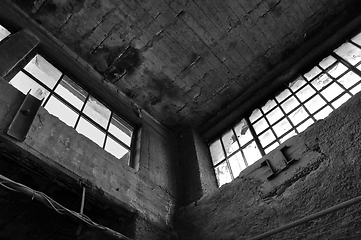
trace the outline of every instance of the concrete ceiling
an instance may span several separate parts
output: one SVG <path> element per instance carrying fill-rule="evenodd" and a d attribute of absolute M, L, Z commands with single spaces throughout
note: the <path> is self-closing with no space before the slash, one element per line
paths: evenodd
<path fill-rule="evenodd" d="M 197 127 L 209 120 L 253 86 L 279 64 L 287 59 L 292 53 L 340 14 L 353 7 L 349 4 L 357 2 L 352 0 L 186 0 L 46 0 L 30 1 L 26 0 L 13 0 L 26 12 L 48 31 L 68 46 L 89 63 L 100 73 L 140 106 L 161 122 L 168 126 L 187 123 Z"/>

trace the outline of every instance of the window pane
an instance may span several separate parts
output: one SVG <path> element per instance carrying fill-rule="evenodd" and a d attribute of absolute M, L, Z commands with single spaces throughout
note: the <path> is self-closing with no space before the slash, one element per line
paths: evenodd
<path fill-rule="evenodd" d="M 292 127 L 288 120 L 286 119 L 288 118 L 285 118 L 279 122 L 275 125 L 274 126 L 273 128 L 277 136 L 279 137 L 292 128 Z"/>
<path fill-rule="evenodd" d="M 53 96 L 51 96 L 45 107 L 46 111 L 47 109 L 49 113 L 57 117 L 69 126 L 74 127 L 75 125 L 75 123 L 79 115 L 63 103 L 57 99 Z"/>
<path fill-rule="evenodd" d="M 342 84 L 345 88 L 349 88 L 361 80 L 359 76 L 353 72 L 348 72 L 348 73 L 338 80 L 338 82 Z"/>
<path fill-rule="evenodd" d="M 297 91 L 296 95 L 302 102 L 309 98 L 311 96 L 315 93 L 317 92 L 311 87 L 311 86 L 307 85 L 298 92 Z"/>
<path fill-rule="evenodd" d="M 225 158 L 224 154 L 220 140 L 218 140 L 214 142 L 210 145 L 210 151 L 212 159 L 213 165 L 215 165 L 217 164 Z"/>
<path fill-rule="evenodd" d="M 76 129 L 77 131 L 87 137 L 93 141 L 101 147 L 103 147 L 103 145 L 105 137 L 105 133 L 100 130 L 82 117 L 81 117 L 79 121 L 78 125 Z"/>
<path fill-rule="evenodd" d="M 255 142 L 256 141 L 253 141 L 243 149 L 243 152 L 246 158 L 248 165 L 252 165 L 255 162 L 262 157 L 262 156 Z"/>
<path fill-rule="evenodd" d="M 242 156 L 241 152 L 239 152 L 234 155 L 228 160 L 231 167 L 232 172 L 234 177 L 237 177 L 240 173 L 240 172 L 246 168 L 246 166 Z"/>
<path fill-rule="evenodd" d="M 340 106 L 349 99 L 352 97 L 347 93 L 345 94 L 341 97 L 332 103 L 332 105 L 334 108 L 338 108 Z"/>
<path fill-rule="evenodd" d="M 58 94 L 79 110 L 81 110 L 86 98 L 87 92 L 84 90 L 70 79 L 66 76 L 65 75 L 55 90 L 56 93 Z"/>
<path fill-rule="evenodd" d="M 284 115 L 280 108 L 278 107 L 276 108 L 266 115 L 267 118 L 270 124 L 272 124 L 284 116 Z"/>
<path fill-rule="evenodd" d="M 322 89 L 324 87 L 332 81 L 331 77 L 330 79 L 326 74 L 322 74 L 317 78 L 315 79 L 310 83 L 318 90 Z"/>
<path fill-rule="evenodd" d="M 353 65 L 357 64 L 361 59 L 361 49 L 358 48 L 353 45 L 353 44 L 347 42 L 343 44 L 340 47 L 333 51 L 335 52 L 335 53 Z"/>
<path fill-rule="evenodd" d="M 305 103 L 305 106 L 307 110 L 311 113 L 313 113 L 325 105 L 327 103 L 318 95 L 315 96 L 309 101 Z"/>
<path fill-rule="evenodd" d="M 282 109 L 287 113 L 289 112 L 301 104 L 298 101 L 295 97 L 292 97 L 288 99 L 283 103 L 281 105 Z"/>
<path fill-rule="evenodd" d="M 361 84 L 358 84 L 358 85 L 351 89 L 350 91 L 353 95 L 354 94 L 358 93 L 361 89 Z"/>
<path fill-rule="evenodd" d="M 255 109 L 252 113 L 249 119 L 250 119 L 251 124 L 252 123 L 254 122 L 262 116 L 262 114 L 260 110 L 259 109 Z"/>
<path fill-rule="evenodd" d="M 111 111 L 102 104 L 96 99 L 91 96 L 90 96 L 87 102 L 86 103 L 84 110 L 84 113 L 94 121 L 96 122 L 103 127 L 106 128 L 111 114 Z"/>
<path fill-rule="evenodd" d="M 121 121 L 121 118 L 115 114 L 113 114 L 109 127 L 109 132 L 112 134 L 128 146 L 132 145 L 131 144 L 131 142 L 133 130 L 134 129 L 129 126 L 126 126 L 126 125 L 122 119 Z"/>
<path fill-rule="evenodd" d="M 305 74 L 304 73 L 304 77 L 308 80 L 311 80 L 312 79 L 320 73 L 322 72 L 322 70 L 316 66 L 317 67 L 315 67 Z"/>
<path fill-rule="evenodd" d="M 26 70 L 33 75 L 33 76 L 46 85 L 50 88 L 51 88 L 52 90 L 56 83 L 59 79 L 62 73 L 40 55 L 36 55 L 24 68 Z"/>
<path fill-rule="evenodd" d="M 348 68 L 344 65 L 343 64 L 338 62 L 338 63 L 331 68 L 327 71 L 332 77 L 336 78 L 346 71 Z"/>
<path fill-rule="evenodd" d="M 276 142 L 274 143 L 265 149 L 265 153 L 267 154 L 273 150 L 278 146 L 280 145 L 278 144 L 280 143 Z"/>
<path fill-rule="evenodd" d="M 299 88 L 303 86 L 306 82 L 302 77 L 299 77 L 298 79 L 290 83 L 289 86 L 293 92 L 297 91 Z"/>
<path fill-rule="evenodd" d="M 116 158 L 121 159 L 128 163 L 129 162 L 130 154 L 129 150 L 128 150 L 123 147 L 117 142 L 110 137 L 107 137 L 105 148 L 106 152 L 107 151 L 116 157 Z"/>
<path fill-rule="evenodd" d="M 335 61 L 336 63 L 336 59 L 334 58 L 335 57 L 329 56 L 325 58 L 318 64 L 324 69 L 325 69 L 332 65 Z"/>
<path fill-rule="evenodd" d="M 276 106 L 276 102 L 274 100 L 270 100 L 262 107 L 262 111 L 265 113 L 266 113 L 274 107 Z"/>
<path fill-rule="evenodd" d="M 259 139 L 263 147 L 267 146 L 270 143 L 275 140 L 276 140 L 276 137 L 274 135 L 271 130 L 269 130 L 267 131 L 260 136 Z"/>
<path fill-rule="evenodd" d="M 269 127 L 268 123 L 266 122 L 265 118 L 261 118 L 259 121 L 254 124 L 253 125 L 253 129 L 254 127 L 255 131 L 257 134 L 261 132 L 267 128 L 268 127 Z"/>
<path fill-rule="evenodd" d="M 224 184 L 229 182 L 232 181 L 232 178 L 226 162 L 223 163 L 219 165 L 219 166 L 215 168 L 215 172 L 218 184 L 220 186 L 224 185 Z"/>
<path fill-rule="evenodd" d="M 358 44 L 359 45 L 361 45 L 361 33 L 357 34 L 354 38 L 353 36 L 352 41 Z"/>
<path fill-rule="evenodd" d="M 228 156 L 232 153 L 239 149 L 239 147 L 234 134 L 232 130 L 228 130 L 222 137 L 222 140 L 224 148 L 226 152 L 227 157 Z"/>
<path fill-rule="evenodd" d="M 0 25 L 0 42 L 2 40 L 9 35 L 10 35 L 10 33 L 7 29 Z"/>
<path fill-rule="evenodd" d="M 300 107 L 289 115 L 289 117 L 291 121 L 294 125 L 296 125 L 308 117 L 309 115 L 306 110 L 305 110 L 303 106 L 300 106 Z"/>
<path fill-rule="evenodd" d="M 247 124 L 245 120 L 243 119 L 242 121 L 238 123 L 235 127 L 235 130 L 238 140 L 242 146 L 248 142 L 253 139 L 253 137 Z"/>
<path fill-rule="evenodd" d="M 26 95 L 31 89 L 30 94 L 41 100 L 47 98 L 49 94 L 49 91 L 48 91 L 39 84 L 22 72 L 19 72 L 15 77 L 11 79 L 10 84 L 17 88 L 19 90 Z"/>
<path fill-rule="evenodd" d="M 313 119 L 308 119 L 307 121 L 302 124 L 298 127 L 297 128 L 297 129 L 299 133 L 303 131 L 308 127 L 314 123 Z"/>
<path fill-rule="evenodd" d="M 329 101 L 333 100 L 334 98 L 338 96 L 344 91 L 337 83 L 334 83 L 332 84 L 322 91 L 321 92 L 322 96 L 323 96 Z"/>
<path fill-rule="evenodd" d="M 291 132 L 287 134 L 283 137 L 280 139 L 281 144 L 282 143 L 289 139 L 293 136 L 297 135 L 296 131 L 292 130 Z"/>
<path fill-rule="evenodd" d="M 281 93 L 276 96 L 277 101 L 280 102 L 281 102 L 285 99 L 290 95 L 291 95 L 291 92 L 287 89 L 285 89 L 285 90 L 281 92 Z"/>
<path fill-rule="evenodd" d="M 327 106 L 326 107 L 316 114 L 314 116 L 316 120 L 324 119 L 326 117 L 333 111 L 331 107 Z"/>

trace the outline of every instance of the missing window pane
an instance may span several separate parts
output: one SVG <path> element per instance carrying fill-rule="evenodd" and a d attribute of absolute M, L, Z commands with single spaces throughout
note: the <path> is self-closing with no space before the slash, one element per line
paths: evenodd
<path fill-rule="evenodd" d="M 226 151 L 226 155 L 228 156 L 234 152 L 239 149 L 239 145 L 238 144 L 235 136 L 232 130 L 229 130 L 222 136 L 222 140 L 225 151 Z"/>
<path fill-rule="evenodd" d="M 93 125 L 88 121 L 82 117 L 81 117 L 78 124 L 76 128 L 77 131 L 87 137 L 93 141 L 101 147 L 103 147 L 103 145 L 105 137 L 105 133 L 100 130 L 95 126 Z"/>
<path fill-rule="evenodd" d="M 256 141 L 252 141 L 251 143 L 244 148 L 243 147 L 243 152 L 245 156 L 247 163 L 249 166 L 253 164 L 256 161 L 262 157 L 262 156 L 255 142 Z"/>
<path fill-rule="evenodd" d="M 224 184 L 232 181 L 232 178 L 228 167 L 226 162 L 223 163 L 219 165 L 219 166 L 215 168 L 215 171 L 217 179 L 218 185 L 220 186 L 224 185 Z"/>
<path fill-rule="evenodd" d="M 132 135 L 133 131 L 133 128 L 126 124 L 121 118 L 114 114 L 113 114 L 109 127 L 109 132 L 117 138 L 128 146 L 132 145 L 131 144 Z"/>
<path fill-rule="evenodd" d="M 106 143 L 104 149 L 113 155 L 117 158 L 120 159 L 125 162 L 128 163 L 130 158 L 130 154 L 129 150 L 126 149 L 120 144 L 110 137 L 107 137 Z"/>
<path fill-rule="evenodd" d="M 71 127 L 75 127 L 74 126 L 78 117 L 78 114 L 72 110 L 67 106 L 59 100 L 52 96 L 47 103 L 46 102 L 45 108 L 49 113 L 57 117 L 66 124 Z"/>
<path fill-rule="evenodd" d="M 40 100 L 46 99 L 49 95 L 49 91 L 47 90 L 28 76 L 22 72 L 19 72 L 15 77 L 11 79 L 10 84 L 12 85 L 26 95 L 29 91 L 30 89 L 30 94 L 39 99 Z"/>
<path fill-rule="evenodd" d="M 86 103 L 84 110 L 84 113 L 94 121 L 98 123 L 101 126 L 105 128 L 107 127 L 111 113 L 111 111 L 106 107 L 102 104 L 96 99 L 93 97 L 91 95 Z"/>
<path fill-rule="evenodd" d="M 230 158 L 229 159 L 229 163 L 231 167 L 232 172 L 234 177 L 237 177 L 240 173 L 240 172 L 246 168 L 246 166 L 242 156 L 241 152 L 238 152 Z"/>
<path fill-rule="evenodd" d="M 66 76 L 63 77 L 63 78 L 57 87 L 56 86 L 55 92 L 61 96 L 63 98 L 68 101 L 68 102 L 79 110 L 81 110 L 81 109 L 84 104 L 86 98 L 87 92 L 85 91 L 79 86 Z"/>
<path fill-rule="evenodd" d="M 40 55 L 36 55 L 24 68 L 25 70 L 31 74 L 41 82 L 43 83 L 51 89 L 52 89 L 60 78 L 62 73 L 56 68 L 41 56 Z"/>

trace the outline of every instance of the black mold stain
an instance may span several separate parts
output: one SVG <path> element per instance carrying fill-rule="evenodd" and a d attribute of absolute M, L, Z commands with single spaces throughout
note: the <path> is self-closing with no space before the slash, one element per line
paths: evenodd
<path fill-rule="evenodd" d="M 111 63 L 108 62 L 108 67 L 110 63 L 110 69 L 109 68 L 106 74 L 107 78 L 111 81 L 119 77 L 120 76 L 127 74 L 129 76 L 133 74 L 137 68 L 141 65 L 142 61 L 141 56 L 139 50 L 131 46 L 127 46 L 129 47 L 125 49 L 123 48 L 121 52 L 114 60 L 115 61 Z"/>

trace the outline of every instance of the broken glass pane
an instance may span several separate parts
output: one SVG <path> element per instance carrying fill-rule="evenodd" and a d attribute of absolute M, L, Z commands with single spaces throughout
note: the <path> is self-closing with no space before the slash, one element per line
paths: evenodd
<path fill-rule="evenodd" d="M 262 116 L 262 114 L 260 110 L 261 109 L 255 109 L 252 113 L 250 117 L 249 118 L 250 122 L 252 123 L 254 122 Z"/>
<path fill-rule="evenodd" d="M 332 83 L 332 84 L 322 91 L 321 92 L 322 96 L 323 96 L 329 101 L 333 100 L 333 99 L 341 94 L 344 90 L 336 83 Z"/>
<path fill-rule="evenodd" d="M 338 77 L 345 72 L 348 68 L 343 64 L 339 62 L 336 64 L 327 71 L 332 77 L 336 78 Z"/>
<path fill-rule="evenodd" d="M 19 72 L 15 77 L 11 79 L 10 84 L 12 85 L 26 95 L 31 89 L 30 94 L 39 99 L 40 100 L 47 98 L 49 95 L 49 91 L 47 90 L 39 84 L 22 72 Z"/>
<path fill-rule="evenodd" d="M 289 86 L 293 92 L 297 91 L 299 88 L 303 86 L 306 82 L 302 77 L 297 78 L 295 81 L 294 81 L 289 84 Z"/>
<path fill-rule="evenodd" d="M 361 49 L 360 49 L 354 45 L 348 42 L 347 42 L 343 44 L 338 48 L 334 50 L 334 52 L 341 57 L 353 65 L 356 65 L 361 59 Z"/>
<path fill-rule="evenodd" d="M 345 94 L 341 97 L 333 102 L 332 105 L 333 107 L 337 109 L 340 106 L 349 99 L 352 97 L 347 93 Z"/>
<path fill-rule="evenodd" d="M 2 40 L 9 35 L 10 35 L 10 33 L 7 29 L 0 25 L 0 42 Z"/>
<path fill-rule="evenodd" d="M 107 137 L 106 144 L 104 149 L 113 155 L 117 158 L 120 159 L 125 156 L 126 156 L 127 159 L 123 159 L 127 162 L 128 162 L 129 154 L 129 150 L 126 149 L 120 144 L 110 137 Z"/>
<path fill-rule="evenodd" d="M 309 119 L 303 123 L 298 127 L 297 126 L 297 131 L 300 133 L 306 129 L 307 128 L 314 123 L 314 120 L 310 118 L 311 119 Z"/>
<path fill-rule="evenodd" d="M 277 136 L 279 137 L 292 128 L 292 126 L 289 122 L 287 118 L 285 118 L 273 126 L 273 129 Z"/>
<path fill-rule="evenodd" d="M 86 103 L 84 110 L 84 113 L 94 121 L 96 122 L 103 127 L 106 128 L 109 121 L 110 115 L 111 115 L 111 111 L 96 99 L 93 97 L 91 95 Z"/>
<path fill-rule="evenodd" d="M 231 167 L 232 172 L 234 177 L 237 177 L 240 173 L 240 172 L 246 168 L 246 166 L 242 156 L 241 152 L 239 151 L 228 160 Z"/>
<path fill-rule="evenodd" d="M 271 130 L 267 130 L 266 132 L 259 136 L 259 139 L 261 143 L 264 147 L 271 143 L 272 141 L 276 140 L 276 138 L 272 132 Z"/>
<path fill-rule="evenodd" d="M 49 113 L 57 117 L 66 124 L 71 127 L 74 127 L 79 114 L 75 112 L 67 106 L 62 102 L 53 96 L 52 96 L 47 103 L 46 102 L 45 108 Z"/>
<path fill-rule="evenodd" d="M 88 121 L 82 117 L 81 117 L 78 124 L 76 128 L 77 131 L 90 139 L 101 147 L 103 147 L 103 145 L 105 137 L 105 133 L 103 132 L 95 126 Z"/>
<path fill-rule="evenodd" d="M 224 185 L 224 184 L 232 181 L 232 178 L 226 162 L 223 163 L 219 165 L 219 166 L 215 168 L 215 172 L 218 184 L 220 186 Z"/>
<path fill-rule="evenodd" d="M 218 164 L 221 161 L 225 158 L 224 153 L 220 140 L 218 140 L 214 142 L 210 145 L 210 151 L 213 164 L 214 165 Z"/>
<path fill-rule="evenodd" d="M 36 55 L 24 68 L 27 72 L 31 73 L 32 75 L 51 89 L 55 86 L 56 82 L 60 79 L 62 73 L 40 55 Z"/>
<path fill-rule="evenodd" d="M 248 166 L 252 165 L 255 162 L 262 157 L 262 156 L 255 142 L 256 141 L 252 141 L 251 143 L 244 148 L 243 147 L 243 152 L 245 156 Z"/>
<path fill-rule="evenodd" d="M 265 114 L 274 107 L 276 106 L 276 102 L 274 100 L 270 100 L 261 108 L 262 110 Z"/>
<path fill-rule="evenodd" d="M 308 80 L 310 80 L 316 76 L 323 71 L 318 67 L 317 66 L 313 68 L 310 71 L 305 74 L 304 73 L 304 77 Z"/>
<path fill-rule="evenodd" d="M 235 136 L 232 130 L 228 130 L 222 137 L 222 140 L 224 148 L 226 152 L 227 157 L 228 156 L 234 152 L 239 149 L 239 147 Z"/>
<path fill-rule="evenodd" d="M 327 106 L 326 107 L 316 114 L 314 116 L 315 119 L 318 120 L 323 119 L 329 115 L 333 110 L 331 107 Z"/>
<path fill-rule="evenodd" d="M 312 86 L 307 85 L 298 92 L 297 91 L 296 95 L 300 100 L 302 102 L 309 98 L 311 96 L 315 93 L 317 92 L 311 87 Z"/>
<path fill-rule="evenodd" d="M 310 100 L 304 104 L 307 110 L 311 113 L 313 113 L 324 106 L 327 103 L 318 95 L 316 95 Z"/>
<path fill-rule="evenodd" d="M 267 118 L 270 124 L 272 124 L 278 120 L 282 117 L 284 116 L 284 115 L 280 108 L 278 107 L 276 108 L 266 115 Z"/>
<path fill-rule="evenodd" d="M 287 89 L 285 89 L 285 90 L 281 92 L 281 93 L 276 96 L 276 100 L 279 102 L 281 102 L 285 99 L 290 95 L 291 95 L 291 92 Z"/>
<path fill-rule="evenodd" d="M 236 133 L 238 140 L 242 146 L 248 142 L 253 139 L 252 135 L 248 126 L 245 120 L 244 119 L 236 125 L 234 129 Z"/>
<path fill-rule="evenodd" d="M 291 121 L 294 125 L 296 125 L 308 117 L 309 115 L 306 110 L 305 110 L 303 106 L 300 106 L 300 107 L 289 115 L 289 117 Z"/>
<path fill-rule="evenodd" d="M 322 89 L 324 87 L 332 81 L 332 79 L 326 74 L 321 74 L 321 75 L 312 81 L 311 84 L 318 90 Z"/>
<path fill-rule="evenodd" d="M 130 146 L 132 137 L 133 128 L 124 123 L 124 121 L 122 121 L 120 117 L 115 114 L 113 114 L 109 127 L 109 132 L 112 134 L 128 146 Z"/>
<path fill-rule="evenodd" d="M 361 79 L 356 73 L 352 72 L 348 72 L 348 73 L 338 80 L 338 82 L 342 84 L 345 88 L 349 88 L 361 80 Z"/>
<path fill-rule="evenodd" d="M 57 87 L 56 86 L 55 92 L 70 103 L 72 105 L 79 110 L 81 110 L 81 109 L 84 104 L 87 94 L 88 93 L 66 76 L 63 77 L 63 78 Z"/>
<path fill-rule="evenodd" d="M 256 133 L 258 134 L 264 130 L 269 127 L 269 126 L 264 117 L 260 119 L 260 120 L 253 124 L 253 128 L 254 128 Z"/>
<path fill-rule="evenodd" d="M 329 56 L 325 58 L 319 63 L 319 66 L 323 68 L 324 69 L 328 68 L 330 66 L 335 62 L 336 62 L 336 59 L 334 58 L 335 57 Z"/>
<path fill-rule="evenodd" d="M 299 101 L 294 97 L 292 95 L 292 97 L 288 99 L 283 103 L 281 105 L 282 109 L 287 113 L 294 109 L 295 108 L 300 105 Z"/>

